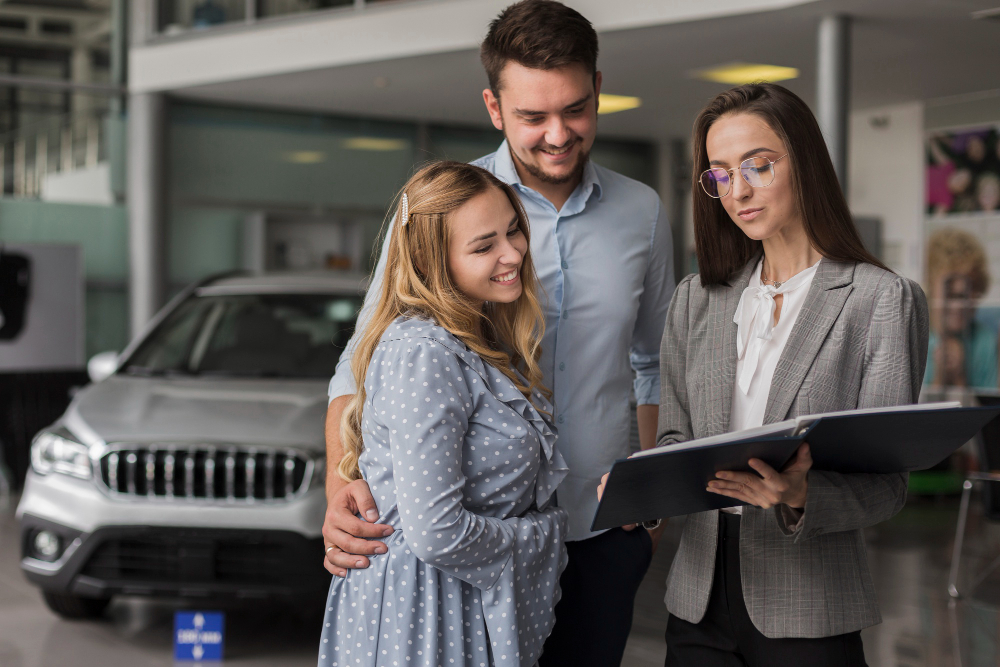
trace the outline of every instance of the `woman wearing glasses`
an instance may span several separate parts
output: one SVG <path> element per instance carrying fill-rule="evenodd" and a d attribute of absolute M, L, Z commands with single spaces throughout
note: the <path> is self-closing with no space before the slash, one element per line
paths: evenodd
<path fill-rule="evenodd" d="M 787 89 L 774 84 L 749 84 L 721 93 L 699 114 L 694 127 L 694 225 L 700 274 L 687 277 L 678 287 L 670 307 L 661 350 L 662 390 L 657 443 L 663 445 L 754 427 L 804 414 L 915 403 L 925 368 L 928 331 L 926 300 L 919 286 L 891 272 L 864 248 L 841 190 L 818 125 L 806 104 Z M 808 445 L 802 446 L 786 469 L 778 471 L 755 459 L 748 463 L 758 474 L 720 471 L 708 490 L 739 501 L 740 507 L 689 515 L 668 580 L 667 665 L 865 665 L 860 629 L 881 622 L 861 530 L 891 517 L 904 505 L 908 475 L 843 474 L 812 469 Z"/>

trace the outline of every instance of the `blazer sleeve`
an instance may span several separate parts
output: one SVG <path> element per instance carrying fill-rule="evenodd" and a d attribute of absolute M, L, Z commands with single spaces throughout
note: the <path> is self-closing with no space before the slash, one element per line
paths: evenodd
<path fill-rule="evenodd" d="M 928 316 L 926 299 L 919 285 L 897 275 L 877 295 L 872 313 L 865 354 L 865 364 L 857 408 L 862 409 L 915 403 L 918 398 L 926 364 L 928 333 Z M 808 474 L 807 502 L 801 513 L 782 505 L 775 508 L 779 526 L 784 533 L 798 540 L 813 538 L 821 534 L 865 528 L 889 519 L 904 506 L 909 474 L 849 474 L 812 470 Z"/>
<path fill-rule="evenodd" d="M 660 403 L 657 434 L 657 447 L 690 440 L 693 432 L 686 376 L 687 372 L 688 342 L 690 320 L 689 311 L 691 284 L 696 275 L 692 274 L 683 279 L 676 289 L 669 306 L 660 348 Z"/>

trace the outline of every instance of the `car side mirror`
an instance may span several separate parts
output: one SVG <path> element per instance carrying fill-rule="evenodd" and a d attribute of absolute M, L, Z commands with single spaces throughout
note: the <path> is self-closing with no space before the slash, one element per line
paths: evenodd
<path fill-rule="evenodd" d="M 88 374 L 92 382 L 96 383 L 105 379 L 111 375 L 117 370 L 119 353 L 115 351 L 106 351 L 95 355 L 88 361 L 87 368 Z"/>

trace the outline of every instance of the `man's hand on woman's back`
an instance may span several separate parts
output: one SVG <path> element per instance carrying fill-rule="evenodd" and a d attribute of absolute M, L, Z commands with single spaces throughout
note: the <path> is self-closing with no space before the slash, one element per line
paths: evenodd
<path fill-rule="evenodd" d="M 366 568 L 370 564 L 365 555 L 386 553 L 387 549 L 385 543 L 364 538 L 383 538 L 393 533 L 393 527 L 376 523 L 379 513 L 367 483 L 362 479 L 345 484 L 330 497 L 322 530 L 326 551 L 324 565 L 328 571 L 337 576 L 346 576 L 348 569 Z M 363 521 L 358 515 L 367 518 Z"/>

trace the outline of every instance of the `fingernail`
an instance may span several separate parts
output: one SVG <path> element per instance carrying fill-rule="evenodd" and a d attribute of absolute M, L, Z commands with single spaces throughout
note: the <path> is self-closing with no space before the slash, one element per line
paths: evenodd
<path fill-rule="evenodd" d="M 364 561 L 362 560 L 357 560 L 355 564 L 357 568 L 363 568 L 364 566 Z"/>
<path fill-rule="evenodd" d="M 393 531 L 393 528 L 387 526 L 383 531 L 383 535 L 386 536 L 390 535 Z"/>
<path fill-rule="evenodd" d="M 366 512 L 366 517 L 370 522 L 374 522 L 378 519 L 379 515 L 377 511 L 373 509 L 371 509 Z"/>
<path fill-rule="evenodd" d="M 376 554 L 383 554 L 386 552 L 386 548 L 382 546 L 376 546 L 374 550 Z"/>

